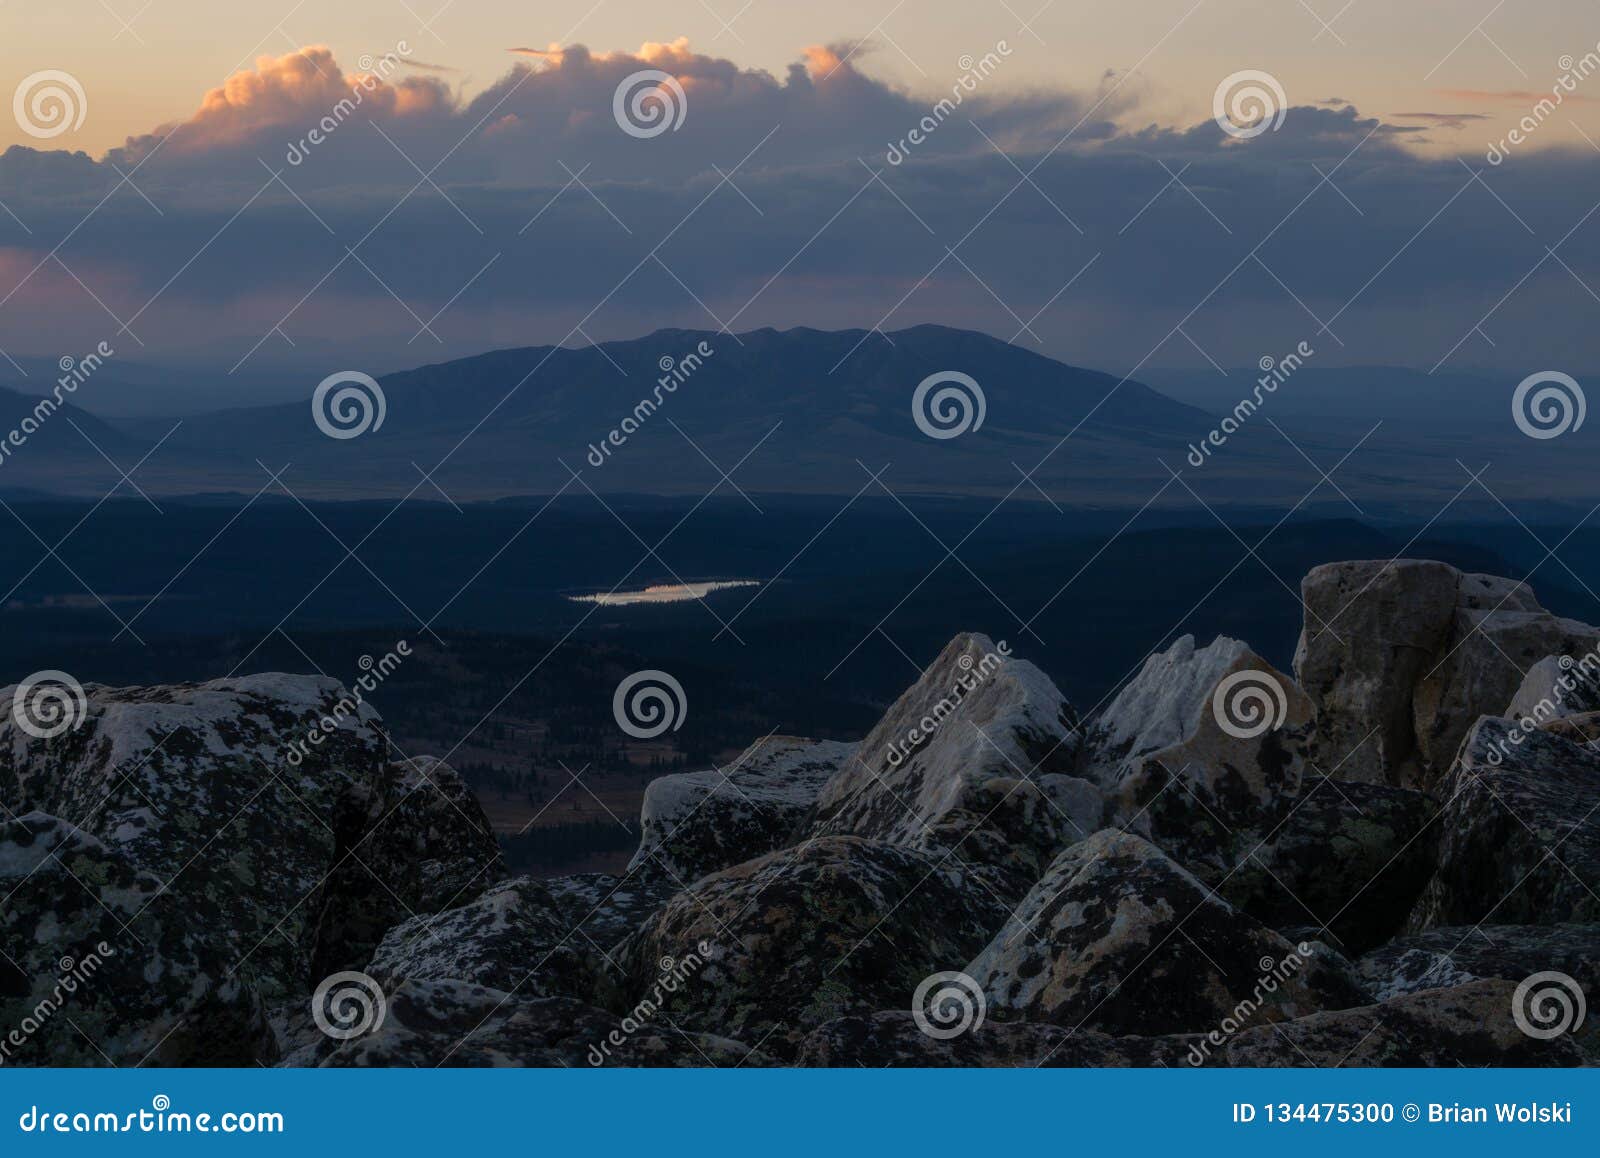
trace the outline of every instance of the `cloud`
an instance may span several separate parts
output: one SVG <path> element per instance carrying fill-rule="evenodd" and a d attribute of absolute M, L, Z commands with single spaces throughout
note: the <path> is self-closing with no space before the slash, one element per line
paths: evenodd
<path fill-rule="evenodd" d="M 1454 112 L 1407 112 L 1391 114 L 1395 119 L 1421 121 L 1445 129 L 1458 130 L 1466 127 L 1469 123 L 1494 119 L 1487 114 Z"/>
<path fill-rule="evenodd" d="M 26 235 L 0 213 L 0 345 L 40 356 L 86 347 L 130 319 L 150 361 L 179 357 L 219 367 L 360 362 L 384 370 L 505 346 L 635 335 L 662 326 L 902 326 L 925 320 L 978 327 L 1116 373 L 1197 359 L 1191 341 L 1224 365 L 1243 365 L 1309 337 L 1329 363 L 1536 362 L 1581 367 L 1600 361 L 1593 303 L 1572 277 L 1600 286 L 1600 229 L 1578 228 L 1549 262 L 1543 250 L 1600 201 L 1600 172 L 1581 154 L 1530 148 L 1477 180 L 1454 159 L 1419 155 L 1407 142 L 1457 114 L 1420 112 L 1387 124 L 1348 105 L 1290 107 L 1279 130 L 1238 142 L 1212 122 L 1117 128 L 1139 116 L 1135 84 L 1104 76 L 1094 92 L 1018 88 L 1003 57 L 969 90 L 951 75 L 914 94 L 873 78 L 845 48 L 811 48 L 779 75 L 698 52 L 680 39 L 607 54 L 577 46 L 529 50 L 486 90 L 466 99 L 435 78 L 393 74 L 365 89 L 322 48 L 264 60 L 206 97 L 191 117 L 132 141 L 100 162 L 81 153 L 13 148 L 0 157 L 0 197 L 33 231 Z M 642 139 L 618 127 L 612 97 L 625 78 L 647 68 L 671 75 L 688 101 L 681 127 Z"/>

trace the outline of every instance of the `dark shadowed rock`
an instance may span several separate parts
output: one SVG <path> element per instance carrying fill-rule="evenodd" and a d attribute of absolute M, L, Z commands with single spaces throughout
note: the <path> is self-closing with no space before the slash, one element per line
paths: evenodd
<path fill-rule="evenodd" d="M 569 926 L 561 909 L 544 886 L 533 878 L 521 877 L 499 883 L 467 905 L 437 914 L 418 916 L 391 929 L 365 971 L 387 991 L 407 980 L 451 980 L 468 982 L 529 997 L 564 996 L 592 1002 L 604 1000 L 606 966 L 601 951 Z"/>
<path fill-rule="evenodd" d="M 1226 856 L 1237 859 L 1220 881 L 1200 868 L 1196 873 L 1216 885 L 1226 900 L 1275 929 L 1310 927 L 1310 940 L 1331 934 L 1340 944 L 1357 953 L 1380 943 L 1399 932 L 1433 871 L 1439 828 L 1432 823 L 1438 807 L 1431 797 L 1416 790 L 1311 777 L 1298 797 L 1283 801 L 1276 811 L 1281 820 L 1227 837 Z M 1205 864 L 1203 852 L 1185 864 Z"/>
<path fill-rule="evenodd" d="M 376 792 L 352 799 L 335 820 L 335 866 L 323 891 L 325 898 L 320 913 L 313 977 L 362 966 L 385 933 L 398 923 L 466 903 L 506 875 L 505 861 L 481 805 L 455 769 L 431 756 L 393 762 Z"/>
<path fill-rule="evenodd" d="M 1230 1038 L 1209 1039 L 1203 1034 L 1116 1037 L 1088 1030 L 1072 1030 L 1046 1024 L 987 1021 L 980 1027 L 949 1041 L 934 1040 L 919 1029 L 909 1013 L 891 1012 L 841 1018 L 819 1027 L 806 1038 L 797 1060 L 804 1066 L 930 1067 L 951 1066 L 1032 1067 L 1340 1067 L 1577 1066 L 1585 1059 L 1572 1037 L 1541 1041 L 1521 1033 L 1509 1013 L 1514 986 L 1505 981 L 1482 981 L 1458 987 L 1409 994 L 1381 1004 L 1312 1014 L 1299 1019 L 1246 1029 Z"/>
<path fill-rule="evenodd" d="M 809 1029 L 835 1016 L 904 1004 L 928 974 L 961 967 L 1004 919 L 1006 908 L 960 863 L 899 845 L 838 836 L 815 839 L 706 877 L 672 900 L 623 945 L 622 955 L 634 1000 L 652 987 L 664 959 L 682 961 L 699 954 L 705 962 L 664 1004 L 665 1011 L 687 1028 L 728 1033 L 780 1057 Z"/>
<path fill-rule="evenodd" d="M 205 898 L 185 899 L 163 889 L 161 880 L 137 868 L 128 856 L 54 817 L 34 812 L 0 824 L 0 1024 L 6 1031 L 0 1043 L 6 1065 L 244 1066 L 275 1061 L 277 1052 L 259 995 L 247 979 L 234 972 L 233 942 L 219 923 L 224 915 Z"/>
<path fill-rule="evenodd" d="M 796 841 L 824 785 L 854 753 L 857 745 L 774 736 L 756 742 L 728 767 L 656 778 L 647 788 L 641 810 L 641 846 L 629 865 L 630 871 L 657 872 L 687 884 L 709 873 L 761 855 Z"/>
<path fill-rule="evenodd" d="M 1101 809 L 1091 785 L 1044 784 L 1045 777 L 1073 778 L 1081 740 L 1076 714 L 1048 678 L 1033 664 L 1011 657 L 985 636 L 965 633 L 951 642 L 911 689 L 904 693 L 825 787 L 818 802 L 813 835 L 853 835 L 942 852 L 953 850 L 960 860 L 1000 868 L 1027 887 L 1060 848 L 1086 834 L 1099 821 Z M 1078 801 L 1079 815 L 1064 810 L 1061 801 Z"/>
<path fill-rule="evenodd" d="M 408 982 L 388 996 L 382 1024 L 344 1042 L 311 1040 L 284 1061 L 287 1065 L 335 1067 L 587 1067 L 595 1065 L 660 1067 L 762 1065 L 765 1059 L 739 1043 L 713 1035 L 679 1031 L 666 1017 L 625 1030 L 619 1016 L 568 998 L 527 998 L 482 986 L 456 981 Z"/>
<path fill-rule="evenodd" d="M 1600 923 L 1600 752 L 1538 728 L 1530 732 L 1510 720 L 1485 716 L 1472 731 L 1439 791 L 1445 800 L 1438 823 L 1441 830 L 1437 872 L 1429 882 L 1408 924 L 1413 931 L 1483 922 L 1510 924 Z"/>
<path fill-rule="evenodd" d="M 1247 1002 L 1253 1003 L 1251 1017 L 1263 1023 L 1360 1003 L 1364 995 L 1349 977 L 1319 960 L 1312 946 L 1305 952 L 1225 902 L 1149 842 L 1119 830 L 1105 830 L 1063 853 L 1018 907 L 1015 914 L 965 970 L 986 993 L 990 1016 L 998 1020 L 1044 1021 L 1120 1034 L 1207 1030 Z"/>

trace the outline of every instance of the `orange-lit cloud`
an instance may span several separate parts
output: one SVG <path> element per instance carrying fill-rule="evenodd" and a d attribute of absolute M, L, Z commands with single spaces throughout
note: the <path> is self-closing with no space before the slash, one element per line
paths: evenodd
<path fill-rule="evenodd" d="M 197 111 L 185 122 L 161 127 L 147 137 L 129 139 L 128 149 L 137 154 L 170 134 L 172 141 L 164 147 L 174 152 L 193 152 L 246 142 L 262 129 L 312 125 L 345 101 L 356 99 L 369 115 L 404 116 L 448 106 L 449 94 L 438 82 L 420 78 L 385 79 L 376 72 L 344 73 L 328 47 L 316 44 L 279 57 L 261 56 L 253 69 L 239 71 L 204 96 Z"/>

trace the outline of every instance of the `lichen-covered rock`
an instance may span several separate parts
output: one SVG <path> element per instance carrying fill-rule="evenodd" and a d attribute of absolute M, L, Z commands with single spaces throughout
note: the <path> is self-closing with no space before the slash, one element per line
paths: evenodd
<path fill-rule="evenodd" d="M 1522 1033 L 1511 1016 L 1512 983 L 1493 980 L 1410 994 L 1376 1005 L 1315 1013 L 1299 1019 L 1248 1028 L 1230 1037 L 1201 1035 L 1121 1036 L 1044 1024 L 988 1021 L 955 1039 L 937 1040 L 920 1031 L 909 1012 L 890 1012 L 842 1018 L 819 1027 L 808 1036 L 798 1055 L 799 1064 L 812 1066 L 921 1067 L 960 1066 L 1019 1067 L 1342 1067 L 1575 1066 L 1585 1064 L 1584 1054 L 1570 1035 L 1542 1041 Z"/>
<path fill-rule="evenodd" d="M 1086 834 L 1081 821 L 1059 808 L 1060 789 L 1040 785 L 1043 776 L 1071 777 L 1077 765 L 1081 737 L 1076 713 L 1042 671 L 979 634 L 963 634 L 948 644 L 913 687 L 903 694 L 824 789 L 817 804 L 813 835 L 853 835 L 946 853 L 969 863 L 993 865 L 1023 882 L 1034 879 L 1060 848 Z"/>
<path fill-rule="evenodd" d="M 167 891 L 154 875 L 139 870 L 128 856 L 56 817 L 32 812 L 0 824 L 0 1001 L 0 1061 L 7 1065 L 189 1065 L 244 1066 L 275 1061 L 277 1052 L 259 995 L 247 979 L 234 972 L 234 942 L 216 926 L 218 914 Z"/>
<path fill-rule="evenodd" d="M 1589 654 L 1600 642 L 1600 629 L 1557 617 L 1540 607 L 1527 585 L 1499 577 L 1463 573 L 1442 563 L 1416 560 L 1339 562 L 1314 569 L 1301 583 L 1307 618 L 1295 659 L 1295 674 L 1317 707 L 1316 758 L 1323 771 L 1341 778 L 1431 788 L 1445 771 L 1468 730 L 1481 714 L 1501 714 L 1518 694 L 1530 669 L 1547 656 Z"/>
<path fill-rule="evenodd" d="M 1445 800 L 1438 822 L 1441 832 L 1437 871 L 1426 887 L 1408 924 L 1413 931 L 1484 922 L 1511 924 L 1600 923 L 1600 752 L 1538 728 L 1530 732 L 1510 720 L 1486 716 L 1472 729 L 1439 792 Z"/>
<path fill-rule="evenodd" d="M 730 1034 L 776 1056 L 784 1056 L 808 1029 L 833 1017 L 905 1003 L 928 974 L 956 968 L 971 957 L 1006 916 L 1003 904 L 962 863 L 899 845 L 847 836 L 818 838 L 705 877 L 672 900 L 623 945 L 622 956 L 634 999 L 651 989 L 664 960 L 685 961 L 692 953 L 705 961 L 688 980 L 664 1000 L 664 1010 L 687 1028 Z"/>
<path fill-rule="evenodd" d="M 623 876 L 596 873 L 578 874 L 542 881 L 561 911 L 563 924 L 588 943 L 603 949 L 608 957 L 614 956 L 616 946 L 679 891 L 681 885 L 658 873 L 630 871 Z"/>
<path fill-rule="evenodd" d="M 1298 797 L 1281 801 L 1272 818 L 1252 829 L 1232 832 L 1222 847 L 1229 862 L 1220 878 L 1211 875 L 1203 851 L 1179 860 L 1217 888 L 1225 899 L 1274 929 L 1311 926 L 1310 939 L 1329 936 L 1355 953 L 1392 938 L 1402 927 L 1433 871 L 1438 829 L 1432 822 L 1438 807 L 1431 797 L 1417 790 L 1310 777 Z"/>
<path fill-rule="evenodd" d="M 390 930 L 365 971 L 387 991 L 408 980 L 457 980 L 531 997 L 563 996 L 591 1002 L 603 1001 L 608 990 L 605 962 L 601 951 L 572 929 L 560 907 L 541 883 L 527 876 L 501 882 L 465 906 L 439 913 L 415 917 Z"/>
<path fill-rule="evenodd" d="M 1140 675 L 1111 706 L 1112 727 L 1103 720 L 1095 732 L 1107 754 L 1122 750 L 1128 741 L 1105 747 L 1140 718 L 1147 722 L 1116 770 L 1101 769 L 1100 775 L 1115 777 L 1108 804 L 1112 821 L 1147 836 L 1194 871 L 1219 877 L 1233 866 L 1228 847 L 1254 833 L 1258 842 L 1301 792 L 1311 732 L 1311 705 L 1296 684 L 1243 644 L 1221 637 L 1199 652 L 1187 635 L 1164 654 L 1151 658 Z"/>
<path fill-rule="evenodd" d="M 681 1031 L 665 1016 L 626 1029 L 620 1016 L 564 997 L 530 998 L 460 981 L 411 981 L 386 996 L 383 1019 L 366 1032 L 344 1041 L 308 1039 L 301 1049 L 285 1059 L 285 1065 L 335 1067 L 581 1067 L 596 1066 L 685 1067 L 755 1066 L 767 1064 L 763 1057 L 739 1043 L 716 1035 Z"/>
<path fill-rule="evenodd" d="M 1316 1010 L 1360 1004 L 1364 995 L 1348 976 L 1318 958 L 1313 946 L 1297 947 L 1231 906 L 1149 842 L 1119 830 L 1104 830 L 1062 853 L 1008 921 L 965 970 L 986 994 L 989 1015 L 999 1020 L 1045 1021 L 1115 1033 L 1161 1033 L 1208 1030 L 1248 1002 L 1258 1022 L 1287 1020 Z"/>
<path fill-rule="evenodd" d="M 1356 963 L 1357 972 L 1380 1001 L 1421 990 L 1461 985 L 1476 980 L 1495 978 L 1519 983 L 1536 974 L 1553 970 L 1568 976 L 1587 997 L 1590 1048 L 1600 1051 L 1600 924 L 1561 924 L 1548 926 L 1496 925 L 1436 928 L 1420 934 L 1401 937 L 1366 954 Z"/>
<path fill-rule="evenodd" d="M 857 745 L 772 735 L 751 746 L 728 767 L 656 778 L 647 788 L 641 810 L 641 846 L 629 865 L 630 871 L 661 872 L 684 883 L 794 842 L 806 822 L 824 785 L 853 756 Z"/>
<path fill-rule="evenodd" d="M 22 802 L 7 807 L 70 817 L 84 830 L 161 880 L 205 918 L 217 935 L 230 937 L 243 974 L 269 1000 L 305 989 L 310 979 L 325 880 L 339 857 L 336 830 L 383 793 L 388 749 L 370 705 L 338 706 L 347 693 L 330 679 L 272 674 L 198 684 L 123 688 L 87 686 L 85 712 L 77 727 L 51 738 L 35 738 L 7 713 L 0 721 L 0 782 L 16 786 L 0 794 Z M 319 744 L 306 741 L 313 728 L 326 736 Z M 0 700 L 9 703 L 14 692 L 4 688 Z"/>

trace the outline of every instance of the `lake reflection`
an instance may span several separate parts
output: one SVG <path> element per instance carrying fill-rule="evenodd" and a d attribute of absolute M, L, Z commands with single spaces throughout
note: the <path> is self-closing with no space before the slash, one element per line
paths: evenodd
<path fill-rule="evenodd" d="M 574 602 L 599 604 L 605 606 L 672 603 L 700 599 L 711 592 L 731 588 L 759 586 L 759 580 L 723 580 L 705 582 L 660 584 L 632 590 L 584 595 L 568 596 Z"/>

